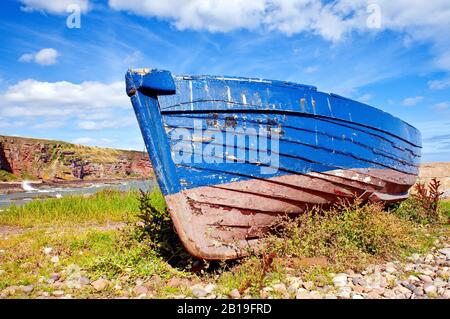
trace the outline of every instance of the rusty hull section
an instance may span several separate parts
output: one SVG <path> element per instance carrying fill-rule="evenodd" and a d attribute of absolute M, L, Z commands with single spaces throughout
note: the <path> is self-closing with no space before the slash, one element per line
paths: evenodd
<path fill-rule="evenodd" d="M 328 206 L 335 202 L 340 198 L 352 198 L 359 196 L 371 201 L 395 202 L 406 198 L 408 189 L 414 184 L 416 177 L 393 170 L 367 169 L 357 169 L 355 170 L 338 170 L 321 173 L 313 173 L 302 175 L 287 175 L 266 179 L 256 179 L 213 186 L 207 186 L 182 191 L 176 194 L 166 196 L 167 204 L 178 234 L 189 253 L 198 258 L 209 260 L 224 260 L 242 257 L 258 250 L 263 236 L 279 217 L 287 215 L 294 217 L 316 205 Z"/>

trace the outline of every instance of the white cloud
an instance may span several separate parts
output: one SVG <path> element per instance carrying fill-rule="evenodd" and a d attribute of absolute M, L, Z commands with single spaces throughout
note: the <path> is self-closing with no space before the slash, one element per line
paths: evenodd
<path fill-rule="evenodd" d="M 321 35 L 326 39 L 337 40 L 348 31 L 367 28 L 367 19 L 371 13 L 367 11 L 369 2 L 365 0 L 345 0 L 325 1 L 303 0 L 253 0 L 249 1 L 233 0 L 168 0 L 164 1 L 154 0 L 109 0 L 109 4 L 113 9 L 128 11 L 139 15 L 156 17 L 169 20 L 179 29 L 188 29 L 226 32 L 232 30 L 242 28 L 251 29 L 262 26 L 278 30 L 287 34 L 292 34 L 307 31 L 312 31 Z M 413 3 L 405 0 L 392 1 L 388 0 L 379 0 L 375 2 L 381 10 L 381 29 L 389 29 L 404 30 L 409 27 L 422 26 L 445 26 L 449 24 L 450 12 L 450 3 L 445 0 L 426 1 L 420 0 Z"/>
<path fill-rule="evenodd" d="M 361 102 L 363 103 L 367 103 L 372 99 L 372 95 L 370 94 L 365 94 L 363 95 L 356 99 L 356 100 Z"/>
<path fill-rule="evenodd" d="M 206 30 L 212 32 L 226 32 L 238 29 L 245 29 L 254 30 L 259 29 L 274 30 L 289 35 L 305 32 L 316 34 L 327 40 L 334 42 L 340 41 L 351 32 L 374 32 L 386 30 L 402 32 L 410 45 L 416 41 L 425 41 L 433 43 L 433 51 L 436 56 L 434 63 L 437 68 L 450 70 L 450 57 L 447 53 L 450 48 L 450 38 L 445 36 L 450 28 L 450 2 L 446 0 L 417 0 L 413 2 L 406 0 L 379 0 L 372 2 L 380 8 L 380 29 L 369 28 L 367 22 L 373 12 L 368 12 L 368 5 L 372 1 L 362 0 L 337 0 L 333 1 L 299 0 L 208 0 L 109 0 L 110 7 L 116 10 L 124 10 L 138 15 L 158 18 L 169 21 L 178 29 Z"/>
<path fill-rule="evenodd" d="M 101 121 L 87 120 L 83 121 L 79 121 L 77 124 L 78 128 L 85 130 L 100 130 L 113 128 L 117 128 L 126 127 L 136 123 L 136 122 L 135 118 L 129 117 L 125 117 L 127 118 L 122 118 L 119 120 L 114 120 L 110 119 Z"/>
<path fill-rule="evenodd" d="M 440 102 L 442 103 L 438 103 L 434 105 L 435 109 L 440 110 L 446 110 L 450 108 L 450 103 L 448 102 Z"/>
<path fill-rule="evenodd" d="M 429 81 L 428 83 L 428 87 L 433 90 L 438 90 L 445 89 L 449 87 L 450 87 L 450 78 L 448 78 L 441 80 L 437 80 Z"/>
<path fill-rule="evenodd" d="M 318 67 L 316 66 L 309 66 L 305 68 L 304 71 L 304 72 L 308 74 L 311 73 L 315 73 L 318 69 Z"/>
<path fill-rule="evenodd" d="M 24 62 L 26 63 L 31 62 L 34 58 L 34 54 L 26 53 L 28 54 L 23 54 L 19 59 L 18 61 L 20 62 Z"/>
<path fill-rule="evenodd" d="M 45 48 L 35 53 L 28 53 L 24 54 L 19 58 L 19 62 L 23 62 L 28 63 L 32 61 L 33 61 L 38 64 L 46 66 L 55 64 L 59 55 L 58 51 L 52 48 Z"/>
<path fill-rule="evenodd" d="M 34 116 L 87 115 L 90 113 L 96 113 L 99 109 L 112 108 L 127 108 L 131 106 L 128 98 L 125 93 L 125 85 L 123 81 L 114 82 L 109 84 L 97 82 L 83 82 L 79 84 L 64 81 L 58 82 L 42 82 L 31 79 L 28 79 L 11 86 L 4 92 L 0 94 L 0 100 L 1 104 L 6 106 L 0 109 L 0 115 L 7 117 L 24 116 Z"/>
<path fill-rule="evenodd" d="M 61 120 L 54 120 L 50 121 L 45 121 L 34 125 L 33 128 L 38 129 L 52 129 L 64 127 L 66 125 L 65 121 Z"/>
<path fill-rule="evenodd" d="M 57 62 L 57 58 L 59 54 L 55 49 L 50 48 L 46 48 L 41 50 L 37 53 L 36 54 L 34 58 L 35 62 L 41 65 L 51 65 L 56 63 Z"/>
<path fill-rule="evenodd" d="M 130 54 L 126 55 L 123 61 L 124 64 L 129 65 L 133 65 L 133 64 L 141 62 L 143 59 L 143 55 L 141 51 L 137 50 Z"/>
<path fill-rule="evenodd" d="M 187 29 L 215 31 L 229 31 L 240 28 L 253 29 L 258 27 L 264 16 L 265 4 L 266 0 L 254 0 L 250 1 L 232 0 L 217 0 L 213 1 L 195 0 L 144 1 L 132 0 L 128 1 L 116 0 L 110 0 L 109 4 L 113 9 L 129 11 L 139 15 L 156 17 L 171 20 L 178 29 Z"/>
<path fill-rule="evenodd" d="M 137 126 L 129 99 L 125 93 L 125 86 L 123 81 L 106 84 L 98 82 L 85 82 L 78 84 L 67 82 L 41 82 L 29 79 L 20 82 L 7 88 L 0 96 L 0 128 L 19 128 L 25 125 L 29 128 L 40 130 L 63 128 L 93 130 L 101 130 Z M 104 140 L 92 140 L 89 145 L 107 146 L 112 142 Z"/>
<path fill-rule="evenodd" d="M 424 97 L 422 96 L 417 96 L 415 97 L 410 97 L 406 98 L 402 101 L 402 105 L 407 106 L 414 106 L 416 105 L 424 99 Z"/>
<path fill-rule="evenodd" d="M 87 12 L 89 8 L 89 0 L 19 0 L 22 4 L 21 8 L 23 11 L 30 12 L 37 11 L 50 13 L 55 14 L 61 14 L 66 13 L 66 9 L 73 4 L 80 6 L 81 12 Z"/>
<path fill-rule="evenodd" d="M 23 127 L 27 125 L 27 122 L 23 121 L 9 121 L 11 120 L 5 121 L 1 121 L 0 119 L 0 128 L 6 129 L 7 128 L 19 128 Z"/>

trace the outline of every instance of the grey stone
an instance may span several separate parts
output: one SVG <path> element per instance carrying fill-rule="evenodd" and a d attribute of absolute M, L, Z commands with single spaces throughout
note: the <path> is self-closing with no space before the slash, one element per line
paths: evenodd
<path fill-rule="evenodd" d="M 317 291 L 311 291 L 310 294 L 309 293 L 311 299 L 322 299 L 322 295 Z"/>
<path fill-rule="evenodd" d="M 52 295 L 57 296 L 55 297 L 60 297 L 64 295 L 64 291 L 60 290 L 56 290 L 52 292 Z"/>
<path fill-rule="evenodd" d="M 352 278 L 352 282 L 355 286 L 357 285 L 361 286 L 365 286 L 366 284 L 365 280 L 361 278 Z"/>
<path fill-rule="evenodd" d="M 208 294 L 210 294 L 215 290 L 216 286 L 217 285 L 211 284 L 209 284 L 205 286 L 205 290 L 206 290 Z"/>
<path fill-rule="evenodd" d="M 55 263 L 59 263 L 59 256 L 56 255 L 51 258 L 51 262 L 57 264 Z"/>
<path fill-rule="evenodd" d="M 97 280 L 92 282 L 91 284 L 97 292 L 98 291 L 102 291 L 108 287 L 109 283 L 109 281 L 105 279 L 101 278 Z"/>
<path fill-rule="evenodd" d="M 148 292 L 148 288 L 146 286 L 140 285 L 136 285 L 133 290 L 133 293 L 137 296 L 146 296 Z"/>
<path fill-rule="evenodd" d="M 442 295 L 442 298 L 446 299 L 450 299 L 450 289 L 446 289 Z"/>
<path fill-rule="evenodd" d="M 349 287 L 341 287 L 338 289 L 338 293 L 336 295 L 338 298 L 347 299 L 351 297 L 351 288 Z"/>
<path fill-rule="evenodd" d="M 396 295 L 394 291 L 390 290 L 385 290 L 383 294 L 383 296 L 389 299 L 395 299 L 396 297 Z"/>
<path fill-rule="evenodd" d="M 418 287 L 412 292 L 417 296 L 422 296 L 424 295 L 424 291 L 422 287 Z"/>
<path fill-rule="evenodd" d="M 450 258 L 450 248 L 443 248 L 438 250 L 439 252 L 440 253 L 444 255 L 448 258 Z"/>
<path fill-rule="evenodd" d="M 296 295 L 296 299 L 311 299 L 309 291 L 303 288 L 299 288 L 301 289 L 298 289 L 298 291 Z"/>
<path fill-rule="evenodd" d="M 419 276 L 418 274 L 418 278 L 422 281 L 426 283 L 431 283 L 433 281 L 431 277 L 427 275 L 420 274 Z"/>
<path fill-rule="evenodd" d="M 191 289 L 192 294 L 197 298 L 203 298 L 208 295 L 208 293 L 202 286 L 198 285 L 194 286 Z"/>
<path fill-rule="evenodd" d="M 390 274 L 391 274 L 397 271 L 396 268 L 392 267 L 386 267 L 386 270 L 385 271 Z"/>
<path fill-rule="evenodd" d="M 21 290 L 26 294 L 30 294 L 34 289 L 34 286 L 32 285 L 29 285 L 25 286 L 21 286 Z"/>
<path fill-rule="evenodd" d="M 282 283 L 278 283 L 273 285 L 272 284 L 272 288 L 273 288 L 275 292 L 282 294 L 286 292 L 287 290 L 286 291 L 286 286 Z"/>
<path fill-rule="evenodd" d="M 292 294 L 295 294 L 297 292 L 299 285 L 293 284 L 292 284 L 288 286 L 287 291 Z"/>
<path fill-rule="evenodd" d="M 433 285 L 437 287 L 437 288 L 444 287 L 445 287 L 447 283 L 440 278 L 436 278 L 433 283 Z"/>
<path fill-rule="evenodd" d="M 434 285 L 430 284 L 426 284 L 424 287 L 424 289 L 425 293 L 429 294 L 431 293 L 435 293 L 437 292 L 437 288 Z"/>
<path fill-rule="evenodd" d="M 347 281 L 348 275 L 344 273 L 340 273 L 340 274 L 335 275 L 332 280 L 335 287 L 343 287 L 347 285 Z"/>
<path fill-rule="evenodd" d="M 86 276 L 81 276 L 79 279 L 80 284 L 83 286 L 89 285 L 90 283 L 90 282 L 89 278 L 85 277 Z"/>
<path fill-rule="evenodd" d="M 367 299 L 380 299 L 381 296 L 377 293 L 373 291 L 369 292 L 367 295 Z"/>
<path fill-rule="evenodd" d="M 230 291 L 229 296 L 234 299 L 237 299 L 241 297 L 241 295 L 238 289 L 234 289 Z"/>
<path fill-rule="evenodd" d="M 406 287 L 405 288 L 409 289 L 410 291 L 414 292 L 416 288 L 416 286 L 412 284 L 408 284 L 404 286 Z"/>

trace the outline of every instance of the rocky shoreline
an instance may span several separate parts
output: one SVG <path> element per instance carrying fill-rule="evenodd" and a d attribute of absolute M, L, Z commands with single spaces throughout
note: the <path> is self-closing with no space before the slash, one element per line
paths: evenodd
<path fill-rule="evenodd" d="M 82 188 L 91 186 L 97 184 L 109 184 L 113 185 L 118 184 L 123 182 L 134 181 L 147 180 L 152 178 L 150 175 L 147 179 L 139 178 L 132 178 L 110 179 L 84 180 L 78 180 L 66 181 L 62 180 L 40 181 L 34 181 L 28 182 L 30 186 L 38 190 L 46 190 L 54 188 Z M 22 182 L 0 182 L 0 195 L 15 193 L 24 193 L 27 191 L 22 188 Z"/>
<path fill-rule="evenodd" d="M 173 287 L 185 286 L 188 293 L 169 296 L 166 298 L 187 299 L 261 299 L 281 298 L 286 299 L 450 299 L 450 244 L 447 239 L 444 244 L 438 245 L 429 252 L 423 255 L 414 254 L 402 262 L 395 261 L 369 266 L 361 272 L 348 271 L 336 274 L 329 274 L 331 281 L 327 284 L 309 281 L 304 281 L 301 276 L 288 275 L 284 282 L 277 282 L 262 288 L 257 296 L 251 294 L 249 289 L 241 293 L 237 288 L 225 295 L 219 293 L 215 282 L 201 282 L 184 278 L 172 278 L 165 282 L 160 278 L 152 278 L 147 281 L 140 279 L 136 280 L 134 286 L 129 286 L 125 277 L 123 282 L 119 280 L 112 281 L 102 278 L 95 280 L 90 280 L 87 274 L 76 265 L 72 265 L 62 273 L 53 273 L 48 277 L 41 276 L 37 283 L 24 286 L 9 286 L 0 291 L 0 298 L 7 298 L 20 294 L 25 296 L 33 294 L 42 299 L 69 299 L 84 291 L 83 295 L 89 294 L 91 298 L 105 298 L 104 293 L 108 292 L 108 298 L 156 298 L 155 284 Z M 45 247 L 42 252 L 55 264 L 60 263 L 60 258 L 51 247 Z M 50 284 L 54 289 L 39 291 L 40 283 Z"/>
<path fill-rule="evenodd" d="M 408 262 L 395 261 L 377 265 L 371 265 L 361 272 L 355 272 L 351 270 L 337 274 L 330 274 L 332 278 L 332 283 L 323 285 L 309 281 L 303 281 L 301 277 L 292 276 L 288 275 L 286 282 L 279 282 L 261 289 L 259 298 L 273 298 L 274 296 L 286 299 L 408 299 L 427 299 L 431 298 L 450 299 L 450 244 L 445 245 L 434 249 L 425 255 L 414 254 L 408 258 Z M 213 293 L 215 285 L 195 285 L 191 290 L 194 296 L 198 298 L 254 298 L 246 292 L 242 294 L 236 289 L 230 292 L 228 296 L 218 296 Z"/>

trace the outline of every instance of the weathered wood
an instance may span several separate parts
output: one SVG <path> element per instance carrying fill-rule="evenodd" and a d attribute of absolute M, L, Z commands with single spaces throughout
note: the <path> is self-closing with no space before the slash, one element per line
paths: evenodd
<path fill-rule="evenodd" d="M 370 201 L 394 202 L 405 199 L 410 188 L 417 178 L 421 147 L 421 138 L 418 130 L 397 118 L 370 106 L 335 95 L 320 92 L 313 86 L 270 80 L 204 76 L 174 76 L 166 71 L 144 69 L 135 71 L 131 70 L 126 74 L 127 92 L 130 97 L 159 183 L 177 231 L 187 250 L 196 257 L 213 260 L 237 258 L 259 249 L 261 240 L 269 228 L 283 215 L 297 216 L 317 205 L 328 207 L 341 198 L 353 199 L 357 196 Z M 259 156 L 261 131 L 265 131 L 267 136 L 276 137 L 278 148 L 270 149 L 270 154 L 276 161 L 264 161 Z M 175 161 L 180 145 L 183 145 L 183 161 Z M 233 131 L 231 146 L 227 137 Z M 219 152 L 207 152 L 213 148 Z M 234 139 L 241 141 L 235 146 Z M 263 168 L 271 169 L 264 173 Z"/>

